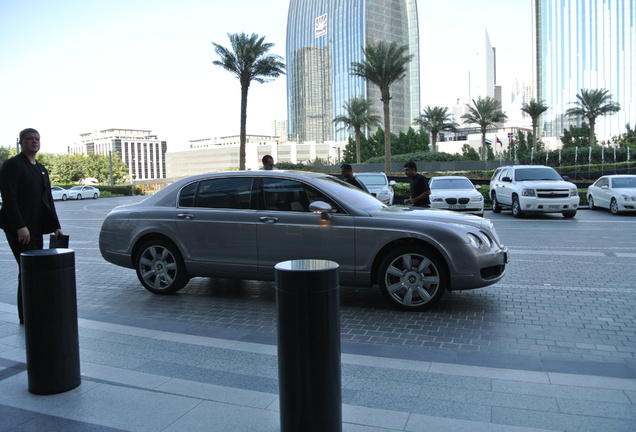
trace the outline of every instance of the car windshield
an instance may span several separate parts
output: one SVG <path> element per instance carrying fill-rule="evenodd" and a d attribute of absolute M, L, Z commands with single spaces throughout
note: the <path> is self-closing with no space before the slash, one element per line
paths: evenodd
<path fill-rule="evenodd" d="M 612 179 L 612 188 L 636 188 L 636 177 L 629 177 L 625 178 L 616 178 Z"/>
<path fill-rule="evenodd" d="M 387 178 L 383 175 L 358 174 L 357 173 L 356 179 L 360 180 L 367 186 L 383 186 L 387 184 Z"/>
<path fill-rule="evenodd" d="M 473 184 L 467 179 L 434 179 L 431 183 L 431 189 L 474 189 Z"/>
<path fill-rule="evenodd" d="M 558 181 L 562 180 L 561 176 L 552 168 L 524 168 L 515 170 L 515 181 L 541 180 Z"/>
<path fill-rule="evenodd" d="M 345 203 L 355 208 L 366 211 L 374 211 L 385 206 L 384 204 L 371 195 L 354 186 L 344 182 L 332 176 L 316 177 L 317 185 L 319 187 L 334 199 L 341 203 Z"/>

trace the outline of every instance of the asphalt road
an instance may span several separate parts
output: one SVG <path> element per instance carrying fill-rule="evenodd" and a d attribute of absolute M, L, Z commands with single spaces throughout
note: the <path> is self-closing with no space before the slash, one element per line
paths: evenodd
<path fill-rule="evenodd" d="M 628 376 L 636 370 L 636 243 L 636 215 L 613 216 L 605 211 L 580 210 L 575 218 L 567 220 L 558 215 L 551 215 L 514 219 L 508 210 L 498 215 L 486 211 L 486 217 L 492 220 L 500 237 L 510 250 L 510 263 L 502 283 L 481 289 L 447 294 L 436 308 L 426 312 L 414 313 L 394 310 L 384 301 L 377 288 L 341 287 L 341 330 L 344 349 L 370 350 L 388 357 L 433 356 L 440 361 L 468 358 L 482 365 L 523 367 L 526 361 L 562 361 L 580 371 L 598 369 L 630 371 L 617 376 Z M 156 296 L 142 288 L 134 271 L 109 264 L 102 259 L 98 247 L 98 235 L 103 218 L 115 206 L 140 201 L 142 196 L 59 202 L 55 203 L 65 232 L 70 235 L 70 247 L 75 250 L 78 308 L 78 316 L 96 320 L 205 335 L 270 343 L 276 343 L 275 283 L 222 279 L 195 278 L 175 296 Z M 0 238 L 0 302 L 15 304 L 17 268 L 4 237 Z"/>

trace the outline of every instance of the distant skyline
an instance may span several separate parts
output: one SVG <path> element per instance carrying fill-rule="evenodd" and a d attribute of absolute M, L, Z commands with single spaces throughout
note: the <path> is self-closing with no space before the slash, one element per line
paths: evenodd
<path fill-rule="evenodd" d="M 32 126 L 42 132 L 42 152 L 65 153 L 67 146 L 79 143 L 81 133 L 110 128 L 150 129 L 168 144 L 168 151 L 186 150 L 189 140 L 239 134 L 240 85 L 233 75 L 212 64 L 215 57 L 212 41 L 229 47 L 228 33 L 257 33 L 275 45 L 271 52 L 285 57 L 288 0 L 238 0 L 233 2 L 193 0 L 179 2 L 140 0 L 85 1 L 5 0 L 0 7 L 0 146 L 14 146 L 19 130 Z M 486 30 L 497 53 L 497 84 L 503 86 L 504 103 L 515 83 L 530 85 L 532 76 L 531 0 L 516 1 L 502 0 L 437 2 L 417 0 L 420 28 L 421 88 L 422 108 L 428 105 L 452 106 L 457 98 L 468 101 L 468 73 L 475 38 Z M 251 83 L 248 99 L 247 134 L 271 134 L 274 120 L 287 120 L 285 76 L 266 84 Z"/>

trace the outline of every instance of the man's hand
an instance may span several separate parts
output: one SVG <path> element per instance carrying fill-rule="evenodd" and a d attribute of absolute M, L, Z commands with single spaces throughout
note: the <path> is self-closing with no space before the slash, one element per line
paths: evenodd
<path fill-rule="evenodd" d="M 19 243 L 25 245 L 29 243 L 30 241 L 30 233 L 27 227 L 22 227 L 17 230 L 17 234 L 18 240 Z"/>

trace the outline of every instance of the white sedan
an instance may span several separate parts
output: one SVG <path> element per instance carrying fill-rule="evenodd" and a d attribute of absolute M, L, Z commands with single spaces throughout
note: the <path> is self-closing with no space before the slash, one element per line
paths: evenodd
<path fill-rule="evenodd" d="M 618 214 L 622 212 L 632 212 L 636 211 L 636 175 L 606 175 L 598 179 L 593 185 L 589 186 L 587 193 L 589 208 L 593 209 L 601 207 L 609 209 L 612 214 Z"/>
<path fill-rule="evenodd" d="M 69 191 L 68 190 L 58 186 L 51 186 L 51 190 L 52 196 L 54 200 L 60 200 L 65 201 L 67 200 L 69 195 Z"/>
<path fill-rule="evenodd" d="M 484 214 L 484 198 L 469 179 L 463 176 L 439 176 L 430 179 L 429 184 L 431 191 L 430 200 L 432 208 L 444 209 L 475 214 L 481 216 Z"/>
<path fill-rule="evenodd" d="M 384 173 L 380 172 L 368 172 L 364 173 L 359 173 L 355 174 L 355 178 L 363 183 L 367 188 L 370 194 L 375 197 L 383 203 L 387 205 L 393 205 L 394 193 L 393 186 L 395 185 L 395 181 L 389 181 Z"/>
<path fill-rule="evenodd" d="M 74 199 L 81 200 L 84 198 L 91 198 L 96 199 L 100 196 L 100 192 L 97 188 L 90 186 L 72 186 L 68 191 L 70 199 Z"/>

